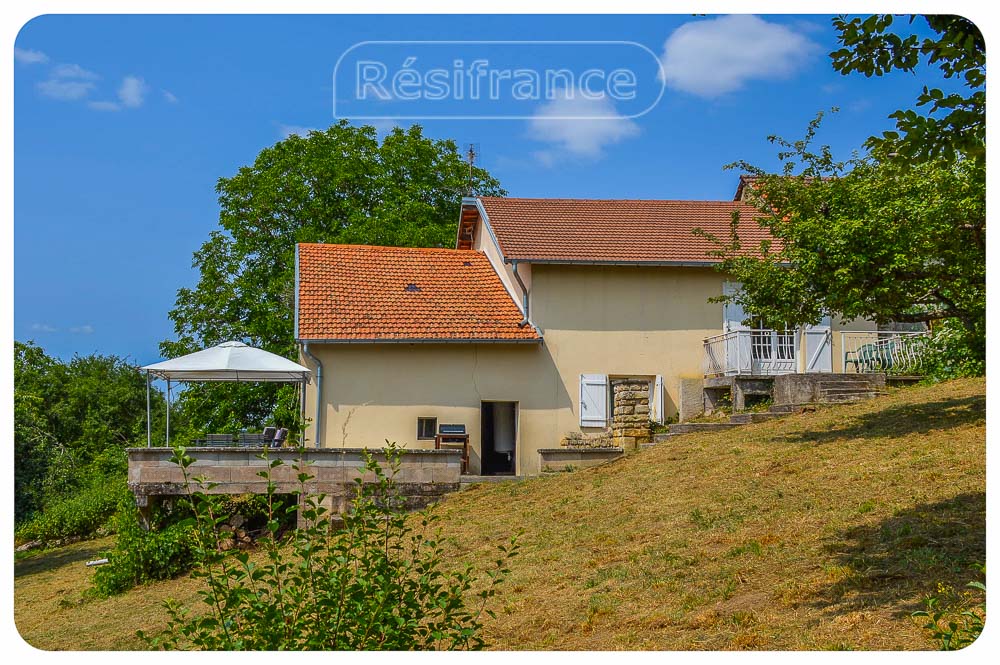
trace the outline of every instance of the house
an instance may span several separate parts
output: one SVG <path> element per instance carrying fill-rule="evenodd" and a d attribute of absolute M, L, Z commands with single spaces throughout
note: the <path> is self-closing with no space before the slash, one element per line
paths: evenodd
<path fill-rule="evenodd" d="M 314 368 L 316 380 L 306 393 L 307 439 L 322 447 L 376 446 L 388 439 L 411 448 L 434 448 L 437 435 L 465 432 L 469 447 L 468 473 L 532 475 L 541 471 L 552 449 L 635 445 L 649 439 L 649 423 L 702 411 L 706 390 L 745 377 L 760 379 L 788 373 L 843 372 L 847 324 L 835 319 L 791 332 L 752 328 L 740 308 L 708 301 L 738 287 L 714 269 L 711 241 L 692 233 L 695 228 L 727 238 L 734 211 L 751 220 L 756 211 L 741 201 L 605 200 L 470 197 L 463 200 L 455 249 L 425 249 L 316 244 L 297 245 L 295 333 L 303 363 Z M 740 229 L 743 246 L 756 246 L 766 232 L 748 223 Z M 874 323 L 852 322 L 851 334 L 872 336 Z"/>

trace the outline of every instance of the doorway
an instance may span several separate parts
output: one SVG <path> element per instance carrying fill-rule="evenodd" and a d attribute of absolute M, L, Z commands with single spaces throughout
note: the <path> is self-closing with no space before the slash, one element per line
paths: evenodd
<path fill-rule="evenodd" d="M 516 468 L 517 402 L 481 402 L 481 427 L 482 475 L 514 475 Z"/>

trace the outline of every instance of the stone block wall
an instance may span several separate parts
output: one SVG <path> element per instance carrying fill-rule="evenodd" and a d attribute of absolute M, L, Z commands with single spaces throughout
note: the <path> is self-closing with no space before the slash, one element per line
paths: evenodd
<path fill-rule="evenodd" d="M 596 449 L 613 448 L 617 445 L 613 439 L 610 430 L 597 433 L 567 432 L 560 441 L 561 446 L 567 448 L 577 448 Z"/>
<path fill-rule="evenodd" d="M 343 512 L 348 508 L 354 489 L 354 480 L 359 477 L 365 482 L 375 482 L 374 473 L 364 471 L 365 459 L 361 449 L 309 449 L 300 454 L 298 450 L 284 448 L 276 450 L 202 447 L 186 449 L 195 461 L 189 469 L 189 477 L 202 476 L 215 486 L 194 486 L 209 494 L 263 494 L 267 492 L 267 480 L 257 475 L 268 468 L 269 460 L 280 459 L 285 463 L 270 470 L 278 494 L 288 494 L 304 489 L 307 494 L 326 494 L 325 505 L 336 512 Z M 459 488 L 461 472 L 461 450 L 404 450 L 395 479 L 397 490 L 408 508 L 420 508 Z M 159 498 L 182 495 L 188 492 L 181 468 L 169 460 L 174 452 L 168 448 L 129 448 L 128 453 L 128 486 L 135 496 L 141 512 L 149 509 Z M 293 467 L 295 463 L 304 464 L 306 472 L 313 477 L 302 486 Z M 382 451 L 372 451 L 375 458 L 387 469 Z M 267 460 L 260 457 L 266 451 Z"/>
<path fill-rule="evenodd" d="M 634 448 L 641 444 L 650 443 L 652 439 L 649 421 L 650 417 L 650 384 L 648 380 L 636 379 L 612 379 L 610 383 L 612 395 L 611 437 L 615 446 L 623 448 Z"/>

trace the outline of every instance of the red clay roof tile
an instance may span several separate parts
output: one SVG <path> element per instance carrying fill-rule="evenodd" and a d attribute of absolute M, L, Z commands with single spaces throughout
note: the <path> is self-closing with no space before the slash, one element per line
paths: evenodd
<path fill-rule="evenodd" d="M 504 257 L 516 260 L 645 263 L 715 263 L 717 259 L 707 254 L 716 247 L 706 239 L 691 233 L 697 227 L 723 240 L 728 242 L 733 211 L 739 211 L 741 221 L 739 234 L 745 251 L 754 252 L 769 234 L 753 221 L 760 213 L 753 207 L 738 201 L 621 200 L 561 199 L 540 199 L 480 197 Z"/>
<path fill-rule="evenodd" d="M 486 257 L 478 252 L 467 250 L 389 247 L 325 244 L 298 244 L 298 340 L 373 341 L 537 341 L 541 339 L 536 329 L 530 325 L 519 327 L 522 314 Z"/>

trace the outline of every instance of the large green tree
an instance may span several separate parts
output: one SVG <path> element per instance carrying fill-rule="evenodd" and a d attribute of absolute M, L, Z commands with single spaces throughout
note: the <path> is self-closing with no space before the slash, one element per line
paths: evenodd
<path fill-rule="evenodd" d="M 812 146 L 822 113 L 811 123 L 803 140 L 788 141 L 774 135 L 768 139 L 779 146 L 783 170 L 772 174 L 744 161 L 729 165 L 751 173 L 750 200 L 760 211 L 753 220 L 735 220 L 731 237 L 719 240 L 720 268 L 744 284 L 742 293 L 724 298 L 739 301 L 748 312 L 775 326 L 816 323 L 824 313 L 834 312 L 884 322 L 949 321 L 961 329 L 960 340 L 978 368 L 985 357 L 985 185 L 984 44 L 978 29 L 964 18 L 947 16 L 910 18 L 926 22 L 935 37 L 920 37 L 892 32 L 893 16 L 875 16 L 862 19 L 834 18 L 842 48 L 830 54 L 837 71 L 881 75 L 894 69 L 912 71 L 922 64 L 938 67 L 946 78 L 962 78 L 967 93 L 925 87 L 915 104 L 924 114 L 910 108 L 893 113 L 897 128 L 866 141 L 867 153 L 837 162 L 829 147 Z M 738 240 L 739 223 L 757 223 L 767 228 L 774 239 L 757 247 L 743 247 Z"/>
<path fill-rule="evenodd" d="M 485 195 L 504 194 L 497 181 L 481 168 L 470 169 L 454 141 L 429 139 L 418 126 L 394 129 L 380 141 L 372 126 L 354 127 L 343 120 L 324 131 L 313 131 L 304 137 L 293 135 L 260 152 L 253 164 L 216 183 L 220 206 L 219 227 L 193 256 L 200 277 L 196 287 L 180 289 L 170 315 L 178 338 L 161 343 L 161 353 L 170 358 L 233 339 L 294 359 L 294 246 L 300 242 L 314 242 L 409 246 L 451 246 L 454 242 L 462 195 L 470 191 Z M 221 432 L 268 424 L 295 425 L 296 408 L 294 387 L 271 384 L 190 384 L 179 397 L 193 423 L 201 429 Z"/>
<path fill-rule="evenodd" d="M 14 414 L 15 520 L 22 521 L 51 501 L 72 492 L 96 473 L 104 473 L 113 468 L 123 474 L 124 448 L 146 444 L 146 387 L 144 378 L 130 362 L 115 356 L 77 356 L 67 363 L 48 355 L 34 343 L 14 342 Z M 165 403 L 162 394 L 155 389 L 151 392 L 154 434 L 162 440 Z"/>

